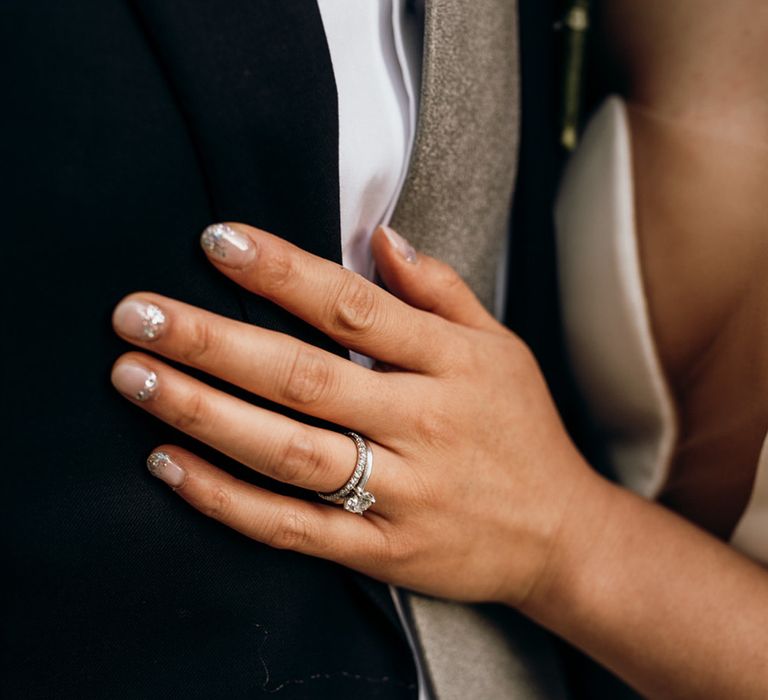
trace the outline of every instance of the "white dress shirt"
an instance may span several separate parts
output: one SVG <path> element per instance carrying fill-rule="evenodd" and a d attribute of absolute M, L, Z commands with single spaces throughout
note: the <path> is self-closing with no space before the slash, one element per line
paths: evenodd
<path fill-rule="evenodd" d="M 339 136 L 339 169 L 342 257 L 345 266 L 367 277 L 373 277 L 369 239 L 376 227 L 389 221 L 405 178 L 415 130 L 420 71 L 421 39 L 416 18 L 405 10 L 405 0 L 318 0 L 332 61 L 338 94 Z"/>
<path fill-rule="evenodd" d="M 338 97 L 339 141 L 339 169 L 342 258 L 344 266 L 370 279 L 374 273 L 370 244 L 371 235 L 377 226 L 389 222 L 405 179 L 415 132 L 420 82 L 422 39 L 417 18 L 405 9 L 405 0 L 317 0 L 331 56 Z M 416 661 L 419 685 L 419 700 L 429 700 L 423 665 L 396 590 L 391 587 L 391 593 Z M 356 361 L 367 364 L 367 358 L 351 353 Z"/>

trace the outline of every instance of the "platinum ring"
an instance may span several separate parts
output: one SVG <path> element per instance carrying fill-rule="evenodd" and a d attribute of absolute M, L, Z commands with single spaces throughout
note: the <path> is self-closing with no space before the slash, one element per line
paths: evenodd
<path fill-rule="evenodd" d="M 345 433 L 355 444 L 357 451 L 357 457 L 353 473 L 347 482 L 338 491 L 323 493 L 318 491 L 318 496 L 324 500 L 338 504 L 343 504 L 346 511 L 361 515 L 372 505 L 377 501 L 371 492 L 364 490 L 371 475 L 373 466 L 373 452 L 368 442 L 360 435 L 351 431 Z"/>

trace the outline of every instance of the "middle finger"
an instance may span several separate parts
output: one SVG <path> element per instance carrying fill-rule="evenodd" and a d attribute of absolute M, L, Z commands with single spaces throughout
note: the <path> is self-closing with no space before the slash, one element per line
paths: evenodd
<path fill-rule="evenodd" d="M 376 440 L 390 438 L 403 420 L 396 414 L 405 403 L 401 394 L 407 391 L 407 386 L 398 386 L 395 375 L 376 372 L 286 335 L 223 317 L 162 296 L 143 293 L 127 297 L 115 309 L 113 323 L 119 335 L 134 344 L 208 373 L 272 401 L 365 434 Z"/>

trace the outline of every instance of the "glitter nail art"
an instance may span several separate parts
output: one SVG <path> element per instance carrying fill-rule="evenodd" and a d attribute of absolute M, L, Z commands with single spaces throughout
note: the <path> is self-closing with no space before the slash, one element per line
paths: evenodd
<path fill-rule="evenodd" d="M 149 472 L 155 477 L 163 481 L 175 489 L 182 486 L 186 478 L 186 473 L 184 469 L 176 463 L 173 460 L 167 453 L 160 451 L 156 451 L 149 456 L 146 463 Z"/>
<path fill-rule="evenodd" d="M 135 396 L 138 401 L 144 401 L 151 397 L 156 391 L 158 384 L 158 379 L 156 374 L 154 371 L 150 371 L 145 381 L 142 389 L 137 392 Z"/>
<path fill-rule="evenodd" d="M 153 304 L 148 304 L 139 312 L 142 319 L 143 335 L 146 340 L 154 340 L 162 331 L 166 319 L 164 314 L 160 308 Z"/>
<path fill-rule="evenodd" d="M 154 452 L 148 457 L 146 462 L 148 470 L 154 476 L 160 478 L 163 471 L 171 460 L 168 454 L 164 452 L 158 451 L 159 452 Z"/>
<path fill-rule="evenodd" d="M 204 249 L 222 259 L 227 257 L 227 247 L 224 243 L 227 235 L 233 232 L 231 228 L 225 224 L 213 224 L 205 229 L 201 237 L 201 243 Z"/>
<path fill-rule="evenodd" d="M 209 256 L 221 264 L 234 269 L 242 268 L 249 264 L 255 254 L 254 247 L 249 238 L 226 224 L 213 224 L 206 228 L 201 235 L 200 241 L 203 248 Z"/>

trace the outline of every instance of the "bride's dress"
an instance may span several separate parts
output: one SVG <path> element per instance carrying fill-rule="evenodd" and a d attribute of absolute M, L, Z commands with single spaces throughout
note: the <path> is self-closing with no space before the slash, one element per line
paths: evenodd
<path fill-rule="evenodd" d="M 626 104 L 618 97 L 609 97 L 590 121 L 580 145 L 566 168 L 556 207 L 557 244 L 561 299 L 566 342 L 575 377 L 593 419 L 603 438 L 617 476 L 624 485 L 646 498 L 657 499 L 667 481 L 678 435 L 674 404 L 655 346 L 643 281 L 636 232 L 631 137 Z M 768 564 L 768 440 L 764 440 L 749 501 L 732 535 L 730 544 L 753 558 Z M 723 480 L 728 478 L 727 465 L 723 465 Z"/>

